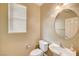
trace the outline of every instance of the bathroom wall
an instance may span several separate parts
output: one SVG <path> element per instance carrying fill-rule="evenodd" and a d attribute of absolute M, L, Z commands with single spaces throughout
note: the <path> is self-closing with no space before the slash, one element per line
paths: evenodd
<path fill-rule="evenodd" d="M 27 19 L 27 32 L 25 33 L 8 33 L 8 4 L 7 3 L 4 3 L 0 4 L 0 55 L 6 55 L 4 56 L 9 55 L 29 55 L 29 52 L 33 49 L 34 49 L 36 45 L 37 45 L 40 38 L 40 6 L 39 6 L 35 4 L 30 3 L 32 4 L 29 3 L 27 4 L 22 4 L 25 5 L 27 8 L 27 17 L 26 15 Z M 29 49 L 27 46 L 25 45 L 29 45 Z"/>
<path fill-rule="evenodd" d="M 79 48 L 79 44 L 78 46 L 79 40 L 79 30 L 78 32 L 78 36 L 77 34 L 75 38 L 68 39 L 70 40 L 63 39 L 58 36 L 55 31 L 54 24 L 55 19 L 56 15 L 56 14 L 58 10 L 56 10 L 56 8 L 57 4 L 43 4 L 43 6 L 41 6 L 41 39 L 43 39 L 49 42 L 50 43 L 54 43 L 52 42 L 59 44 L 61 43 L 62 45 L 69 48 L 73 45 L 73 46 L 77 51 Z M 64 6 L 63 9 L 70 9 L 75 11 L 75 14 L 76 12 L 79 18 L 79 4 L 68 4 L 68 6 Z"/>

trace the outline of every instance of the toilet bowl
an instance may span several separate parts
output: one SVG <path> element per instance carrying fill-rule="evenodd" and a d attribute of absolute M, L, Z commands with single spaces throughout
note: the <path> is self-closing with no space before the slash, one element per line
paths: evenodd
<path fill-rule="evenodd" d="M 31 51 L 30 56 L 43 56 L 44 54 L 42 50 L 37 48 L 37 49 L 32 50 L 32 53 Z"/>
<path fill-rule="evenodd" d="M 30 56 L 43 56 L 44 55 L 44 51 L 45 53 L 48 49 L 48 42 L 41 40 L 39 42 L 39 48 L 35 49 L 31 51 Z"/>

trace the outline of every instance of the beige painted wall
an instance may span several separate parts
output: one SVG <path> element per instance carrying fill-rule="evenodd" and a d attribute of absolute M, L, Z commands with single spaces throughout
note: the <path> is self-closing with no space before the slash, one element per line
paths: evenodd
<path fill-rule="evenodd" d="M 0 55 L 28 55 L 31 50 L 35 48 L 36 44 L 39 44 L 37 43 L 40 38 L 40 7 L 34 4 L 29 4 L 31 3 L 27 4 L 22 4 L 25 5 L 27 8 L 27 12 L 28 10 L 27 15 L 27 19 L 28 17 L 27 22 L 27 33 L 21 33 L 9 34 L 8 31 L 8 12 L 6 11 L 8 11 L 7 7 L 8 9 L 8 4 L 3 4 L 5 3 L 1 4 L 0 5 Z M 30 48 L 26 48 L 25 45 L 26 43 L 31 46 Z"/>
<path fill-rule="evenodd" d="M 28 30 L 27 28 L 28 32 L 26 33 L 20 33 L 12 34 L 8 34 L 8 15 L 6 14 L 8 14 L 7 10 L 8 12 L 7 8 L 8 8 L 7 4 L 0 4 L 0 55 L 28 55 L 31 50 L 35 48 L 36 44 L 38 44 L 38 41 L 40 38 L 51 42 L 55 42 L 59 44 L 59 42 L 63 42 L 61 43 L 66 47 L 70 47 L 73 43 L 74 48 L 79 48 L 79 44 L 78 46 L 79 40 L 79 35 L 76 35 L 78 36 L 70 40 L 66 40 L 58 37 L 55 33 L 54 28 L 54 23 L 55 17 L 57 13 L 55 10 L 54 12 L 54 10 L 57 5 L 55 4 L 42 4 L 44 5 L 40 7 L 35 4 L 22 4 L 26 6 L 28 10 L 27 14 L 28 14 L 27 18 L 28 18 L 27 24 Z M 78 12 L 79 8 L 79 4 L 76 4 L 72 5 L 68 6 L 70 5 L 66 6 L 63 7 L 66 8 L 73 9 L 77 14 L 79 17 L 79 10 Z M 26 48 L 25 45 L 26 43 L 31 46 L 30 48 Z M 40 27 L 41 29 L 41 37 L 40 34 Z M 52 18 L 51 16 L 52 13 Z M 40 21 L 41 19 L 41 23 Z"/>
<path fill-rule="evenodd" d="M 78 49 L 79 47 L 79 32 L 78 30 L 78 35 L 76 35 L 76 37 L 69 40 L 63 39 L 58 36 L 55 31 L 54 24 L 55 18 L 59 10 L 57 10 L 55 9 L 57 5 L 55 4 L 43 4 L 43 6 L 41 6 L 41 39 L 43 39 L 49 41 L 50 43 L 54 42 L 58 44 L 60 44 L 60 42 L 61 42 L 63 46 L 70 48 L 71 44 L 72 46 L 73 44 L 74 48 Z M 60 9 L 70 9 L 74 11 L 76 14 L 77 12 L 78 18 L 79 16 L 79 4 L 68 4 L 68 6 L 64 6 Z"/>

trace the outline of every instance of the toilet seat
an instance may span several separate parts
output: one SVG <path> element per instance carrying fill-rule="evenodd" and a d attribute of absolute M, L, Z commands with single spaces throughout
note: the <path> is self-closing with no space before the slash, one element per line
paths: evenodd
<path fill-rule="evenodd" d="M 40 49 L 39 48 L 32 50 L 32 52 L 30 54 L 30 56 L 43 56 L 44 52 Z"/>

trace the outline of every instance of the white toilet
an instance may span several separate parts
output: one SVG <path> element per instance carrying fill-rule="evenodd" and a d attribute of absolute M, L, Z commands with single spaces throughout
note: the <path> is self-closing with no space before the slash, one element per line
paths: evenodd
<path fill-rule="evenodd" d="M 44 41 L 45 40 L 40 40 L 39 43 L 39 48 L 35 49 L 31 51 L 30 56 L 43 56 L 44 55 L 44 51 L 45 53 L 48 49 L 48 42 Z"/>

